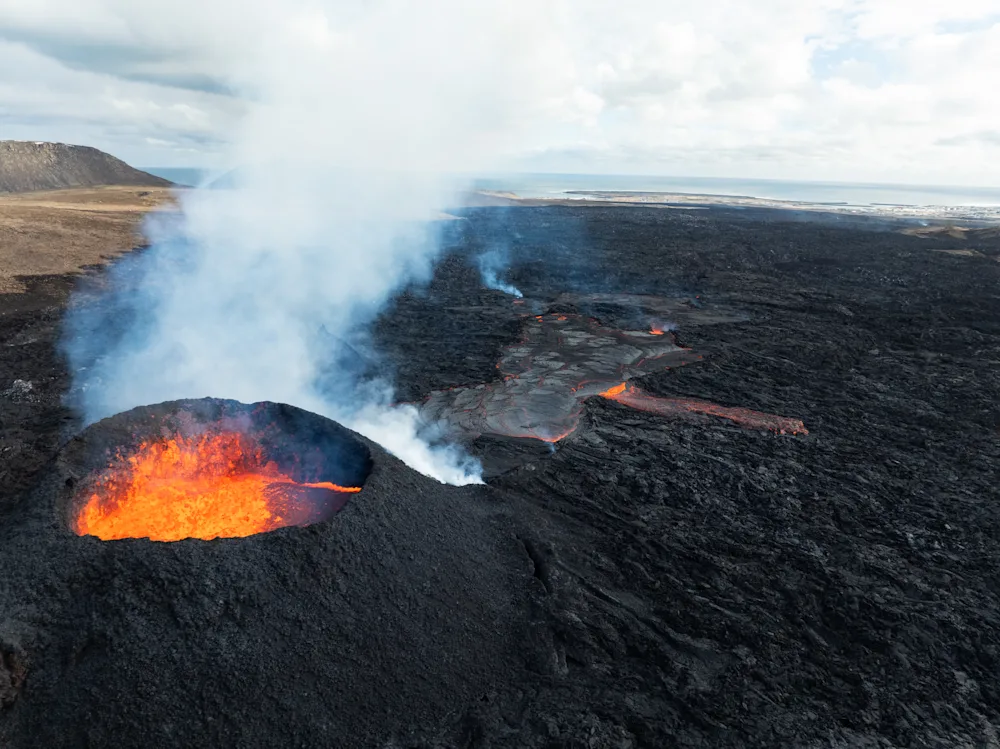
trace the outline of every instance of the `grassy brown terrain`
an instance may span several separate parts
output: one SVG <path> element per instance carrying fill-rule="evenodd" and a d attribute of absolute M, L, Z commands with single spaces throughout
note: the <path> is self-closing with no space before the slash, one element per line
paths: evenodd
<path fill-rule="evenodd" d="M 143 241 L 139 232 L 144 217 L 151 211 L 173 208 L 174 190 L 162 187 L 107 186 L 0 195 L 0 293 L 23 292 L 25 277 L 74 273 L 87 266 L 101 263 L 132 249 Z"/>

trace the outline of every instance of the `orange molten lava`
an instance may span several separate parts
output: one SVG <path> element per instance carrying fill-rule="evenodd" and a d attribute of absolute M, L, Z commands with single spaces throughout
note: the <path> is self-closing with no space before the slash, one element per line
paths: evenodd
<path fill-rule="evenodd" d="M 120 457 L 101 478 L 96 489 L 77 516 L 74 528 L 79 535 L 92 535 L 102 539 L 147 538 L 156 541 L 175 541 L 186 538 L 210 539 L 247 536 L 294 525 L 306 525 L 324 518 L 324 509 L 341 507 L 346 498 L 330 494 L 357 493 L 360 487 L 343 487 L 329 482 L 299 483 L 280 471 L 276 464 L 265 459 L 262 449 L 248 436 L 234 432 L 216 432 L 194 437 L 182 437 L 141 443 L 136 453 L 124 459 Z"/>
<path fill-rule="evenodd" d="M 661 336 L 664 335 L 664 330 L 661 329 L 653 325 L 649 331 L 651 335 Z"/>
<path fill-rule="evenodd" d="M 651 395 L 634 386 L 622 383 L 600 394 L 603 397 L 634 409 L 667 416 L 674 414 L 691 413 L 714 416 L 728 420 L 743 427 L 768 430 L 778 434 L 808 435 L 808 431 L 801 420 L 784 417 L 737 407 L 727 407 L 701 400 L 685 398 L 664 398 Z"/>
<path fill-rule="evenodd" d="M 600 393 L 601 396 L 609 399 L 613 399 L 617 396 L 625 392 L 627 385 L 626 383 L 622 383 L 616 386 L 615 386 L 604 392 Z"/>

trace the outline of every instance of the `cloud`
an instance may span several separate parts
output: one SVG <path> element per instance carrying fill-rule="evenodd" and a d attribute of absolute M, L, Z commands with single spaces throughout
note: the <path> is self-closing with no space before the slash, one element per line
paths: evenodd
<path fill-rule="evenodd" d="M 938 140 L 935 145 L 946 146 L 955 146 L 960 147 L 972 145 L 995 146 L 1000 146 L 1000 130 L 989 130 L 984 131 L 959 135 Z"/>
<path fill-rule="evenodd" d="M 623 171 L 849 180 L 992 183 L 998 180 L 981 150 L 992 147 L 988 139 L 969 139 L 964 154 L 941 148 L 942 140 L 989 130 L 1000 112 L 990 86 L 991 72 L 1000 69 L 1000 26 L 989 14 L 996 9 L 992 2 L 923 3 L 901 9 L 897 2 L 847 1 L 800 4 L 778 2 L 754 3 L 752 15 L 740 4 L 719 1 L 662 8 L 629 6 L 633 13 L 592 34 L 592 74 L 581 67 L 585 88 L 603 99 L 597 125 L 576 130 L 562 143 L 534 143 L 549 168 L 577 163 L 612 165 Z"/>
<path fill-rule="evenodd" d="M 515 19 L 525 44 L 544 39 L 543 60 L 521 102 L 524 125 L 496 147 L 528 169 L 555 164 L 571 170 L 642 171 L 680 168 L 702 174 L 897 181 L 995 183 L 990 161 L 1000 155 L 997 144 L 974 134 L 990 131 L 1000 115 L 990 76 L 1000 68 L 1000 21 L 995 0 L 914 1 L 903 6 L 895 0 L 762 0 L 752 5 L 731 0 L 686 3 L 673 0 L 553 0 L 531 18 Z M 7 0 L 0 9 L 0 38 L 81 77 L 66 81 L 41 108 L 51 119 L 44 132 L 95 132 L 72 124 L 100 121 L 113 130 L 119 117 L 150 130 L 137 140 L 115 139 L 119 153 L 145 161 L 170 155 L 169 150 L 150 151 L 144 138 L 184 140 L 199 131 L 209 144 L 223 141 L 253 100 L 235 100 L 232 91 L 249 91 L 240 73 L 268 41 L 270 4 L 259 0 L 177 0 L 168 5 L 109 0 Z M 303 32 L 326 44 L 351 44 L 345 34 L 366 4 L 347 0 Z M 8 127 L 11 100 L 30 98 L 38 72 L 4 65 L 0 71 L 0 125 Z M 87 105 L 73 90 L 113 89 L 133 104 L 120 111 Z M 441 55 L 473 55 L 476 39 L 449 39 Z M 414 34 L 438 24 L 433 2 L 414 16 Z M 399 40 L 385 39 L 386 74 L 405 73 L 392 50 Z M 414 0 L 396 0 L 386 12 L 409 13 Z M 426 104 L 403 97 L 393 107 L 418 111 Z M 184 99 L 201 114 L 188 118 L 174 107 Z M 454 114 L 488 121 L 491 109 Z M 515 55 L 494 61 L 498 69 L 517 61 Z M 500 32 L 484 27 L 478 41 Z"/>
<path fill-rule="evenodd" d="M 0 76 L 0 125 L 4 137 L 82 143 L 99 147 L 142 165 L 157 164 L 149 158 L 170 158 L 171 152 L 193 148 L 206 159 L 219 153 L 226 139 L 224 134 L 243 114 L 247 104 L 231 97 L 144 83 L 93 70 L 74 69 L 24 44 L 0 41 L 0 70 L 18 71 L 16 76 Z"/>
<path fill-rule="evenodd" d="M 998 9 L 994 0 L 950 0 L 946 3 L 929 0 L 920 0 L 906 4 L 905 8 L 893 0 L 862 0 L 855 4 L 850 23 L 854 34 L 861 39 L 880 39 L 891 43 L 895 40 L 919 37 L 937 33 L 945 33 L 949 30 L 973 30 L 992 23 L 997 19 Z"/>

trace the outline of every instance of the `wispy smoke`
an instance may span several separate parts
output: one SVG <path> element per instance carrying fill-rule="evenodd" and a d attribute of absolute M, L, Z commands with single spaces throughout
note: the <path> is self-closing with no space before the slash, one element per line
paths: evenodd
<path fill-rule="evenodd" d="M 488 288 L 500 291 L 518 298 L 523 298 L 522 292 L 513 285 L 500 279 L 500 275 L 509 265 L 509 259 L 506 253 L 499 249 L 494 249 L 479 255 L 478 264 L 483 285 Z"/>
<path fill-rule="evenodd" d="M 652 331 L 660 333 L 675 332 L 678 328 L 677 324 L 672 322 L 666 322 L 654 319 L 650 321 L 650 327 Z"/>
<path fill-rule="evenodd" d="M 452 484 L 479 480 L 474 464 L 455 449 L 440 446 L 412 408 L 394 408 L 388 384 L 359 383 L 348 340 L 357 340 L 396 289 L 429 275 L 439 247 L 437 218 L 463 185 L 444 175 L 490 168 L 516 123 L 524 121 L 546 95 L 537 84 L 555 46 L 537 35 L 539 10 L 527 1 L 467 3 L 463 0 L 273 3 L 273 18 L 257 7 L 261 44 L 252 55 L 231 61 L 231 84 L 247 95 L 249 114 L 234 138 L 232 188 L 193 191 L 181 197 L 182 219 L 151 222 L 148 232 L 153 248 L 122 263 L 111 276 L 112 289 L 98 301 L 80 299 L 67 317 L 66 348 L 74 372 L 76 401 L 88 422 L 141 404 L 204 396 L 285 402 L 331 416 L 384 445 L 416 469 Z"/>

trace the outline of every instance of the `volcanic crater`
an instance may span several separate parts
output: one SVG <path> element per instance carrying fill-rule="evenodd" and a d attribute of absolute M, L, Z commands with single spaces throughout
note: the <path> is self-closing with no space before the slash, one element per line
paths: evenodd
<path fill-rule="evenodd" d="M 4 515 L 0 533 L 3 558 L 0 696 L 10 710 L 2 714 L 0 741 L 48 746 L 144 744 L 153 723 L 161 740 L 184 745 L 274 745 L 275 737 L 292 734 L 300 745 L 326 745 L 337 735 L 345 746 L 367 746 L 386 733 L 403 736 L 416 724 L 446 720 L 458 695 L 485 695 L 512 687 L 525 654 L 537 649 L 531 634 L 532 562 L 521 539 L 528 533 L 505 505 L 488 500 L 485 486 L 450 487 L 417 473 L 373 443 L 330 420 L 288 405 L 201 399 L 141 407 L 95 423 L 64 444 L 33 491 Z M 118 497 L 106 493 L 148 448 L 172 456 L 175 443 L 201 445 L 221 439 L 224 445 L 260 449 L 255 455 L 196 456 L 199 510 L 219 510 L 221 518 L 189 518 L 184 500 L 168 508 L 169 534 L 141 501 L 130 521 L 143 524 L 136 532 L 107 534 L 112 542 L 81 532 L 80 521 L 91 502 L 114 515 Z M 277 489 L 279 501 L 263 524 L 246 527 L 246 474 Z M 237 491 L 211 496 L 218 480 L 235 480 Z M 177 486 L 177 472 L 145 477 Z M 207 533 L 192 532 L 184 523 L 209 528 Z M 236 522 L 241 532 L 218 532 Z M 225 508 L 222 499 L 243 502 Z"/>
<path fill-rule="evenodd" d="M 369 449 L 336 423 L 305 412 L 273 404 L 259 404 L 251 408 L 232 401 L 203 400 L 180 404 L 139 408 L 90 426 L 61 453 L 68 470 L 82 478 L 70 480 L 72 495 L 63 502 L 68 525 L 79 535 L 93 535 L 102 539 L 147 538 L 156 541 L 242 537 L 290 526 L 306 526 L 332 518 L 362 486 L 372 466 Z"/>

